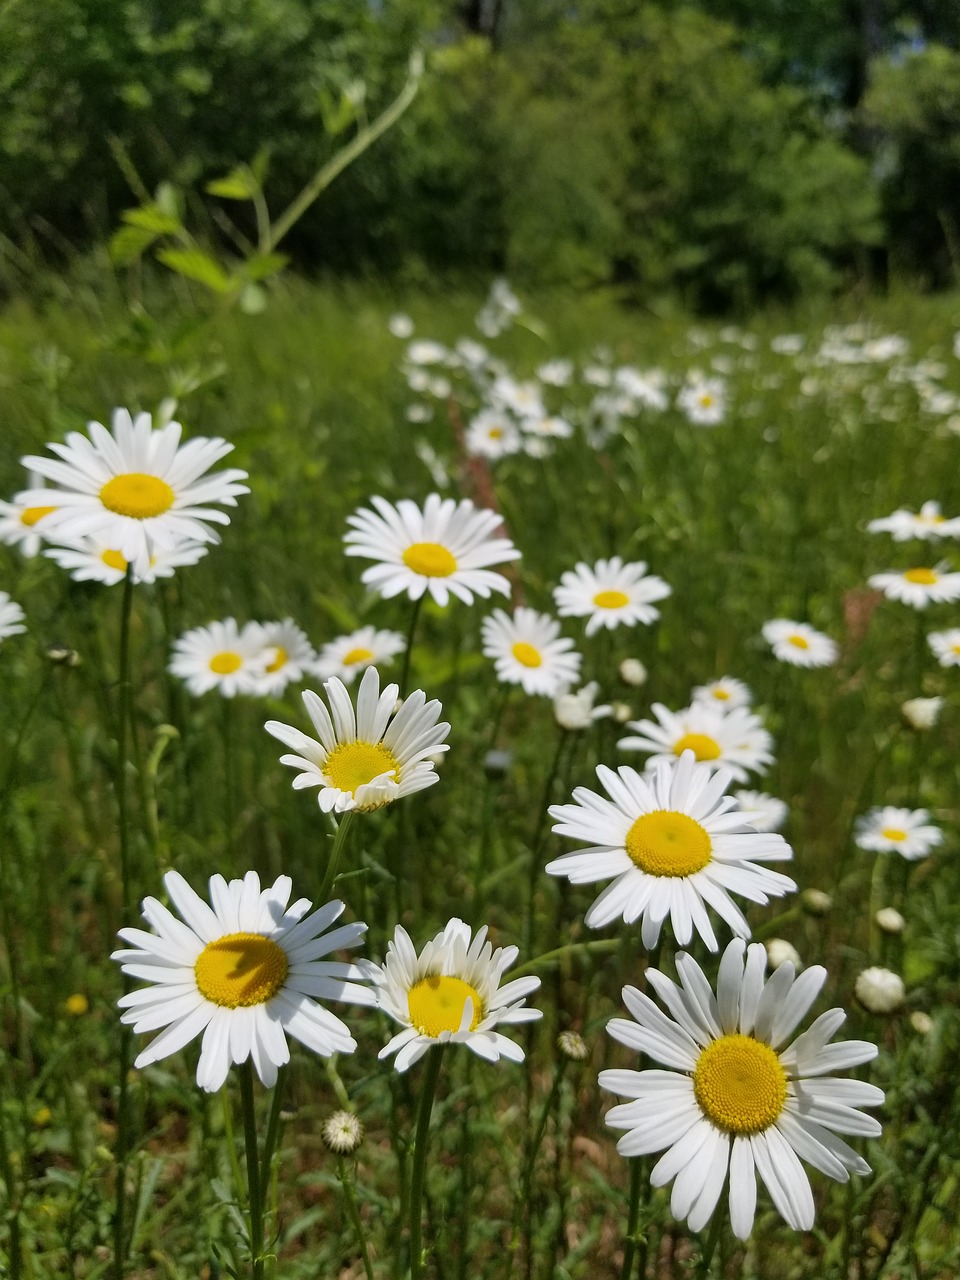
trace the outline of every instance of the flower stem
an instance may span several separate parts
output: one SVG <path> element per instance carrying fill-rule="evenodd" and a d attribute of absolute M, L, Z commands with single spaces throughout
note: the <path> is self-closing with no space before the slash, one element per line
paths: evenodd
<path fill-rule="evenodd" d="M 270 1180 L 271 1168 L 279 1137 L 281 1108 L 287 1073 L 287 1066 L 279 1067 L 277 1080 L 273 1091 L 265 1141 L 260 1164 L 260 1185 L 264 1197 Z"/>
<path fill-rule="evenodd" d="M 418 621 L 424 597 L 420 596 L 413 604 L 407 634 L 407 638 L 399 684 L 400 698 L 406 698 L 408 691 L 408 683 L 412 653 Z"/>
<path fill-rule="evenodd" d="M 239 1066 L 246 1163 L 249 1212 L 249 1237 L 251 1253 L 251 1280 L 262 1280 L 264 1274 L 263 1249 L 264 1234 L 262 1185 L 256 1126 L 252 1064 L 249 1058 Z"/>
<path fill-rule="evenodd" d="M 428 1131 L 436 1088 L 443 1057 L 444 1045 L 438 1044 L 428 1049 L 426 1070 L 418 1113 L 412 1175 L 410 1213 L 410 1280 L 419 1280 L 422 1274 L 421 1223 L 423 1193 L 425 1181 Z"/>
<path fill-rule="evenodd" d="M 353 1172 L 343 1155 L 338 1155 L 338 1175 L 343 1188 L 349 1217 L 354 1230 L 361 1253 L 366 1280 L 375 1280 L 365 1233 L 357 1201 Z"/>
<path fill-rule="evenodd" d="M 333 845 L 328 861 L 327 866 L 317 899 L 318 903 L 322 905 L 327 901 L 333 888 L 346 839 L 347 832 L 354 815 L 352 811 L 348 810 L 341 815 L 339 822 L 330 814 L 331 819 L 335 826 Z"/>
<path fill-rule="evenodd" d="M 638 1229 L 642 1198 L 649 1186 L 645 1161 L 638 1157 L 632 1157 L 630 1161 L 630 1181 L 626 1235 L 624 1257 L 619 1280 L 630 1280 L 633 1264 L 640 1242 Z M 642 1277 L 645 1267 L 645 1239 L 644 1241 L 644 1267 L 638 1273 Z"/>
<path fill-rule="evenodd" d="M 700 1254 L 696 1275 L 698 1280 L 707 1280 L 711 1270 L 711 1265 L 719 1239 L 723 1221 L 723 1214 L 718 1210 L 713 1213 L 709 1234 Z"/>

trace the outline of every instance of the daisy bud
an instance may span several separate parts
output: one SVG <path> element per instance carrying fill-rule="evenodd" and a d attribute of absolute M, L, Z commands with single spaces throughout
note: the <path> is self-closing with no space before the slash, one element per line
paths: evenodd
<path fill-rule="evenodd" d="M 876 926 L 885 934 L 897 935 L 903 932 L 905 921 L 900 912 L 893 908 L 886 907 L 877 911 L 875 917 Z"/>
<path fill-rule="evenodd" d="M 512 752 L 505 750 L 491 750 L 484 757 L 483 766 L 485 774 L 491 778 L 499 778 L 505 776 L 512 764 Z"/>
<path fill-rule="evenodd" d="M 648 675 L 647 669 L 641 661 L 637 659 L 628 658 L 621 662 L 619 669 L 620 678 L 624 683 L 633 687 L 640 687 L 647 681 Z"/>
<path fill-rule="evenodd" d="M 570 1030 L 565 1030 L 558 1035 L 557 1044 L 559 1051 L 568 1058 L 576 1062 L 584 1061 L 588 1057 L 589 1051 L 585 1041 L 577 1032 Z"/>
<path fill-rule="evenodd" d="M 625 724 L 633 718 L 633 709 L 629 704 L 622 702 L 616 702 L 611 705 L 611 715 L 616 724 Z"/>
<path fill-rule="evenodd" d="M 62 645 L 52 645 L 46 651 L 46 658 L 54 665 L 75 668 L 81 664 L 81 659 L 76 650 Z"/>
<path fill-rule="evenodd" d="M 926 1012 L 917 1010 L 911 1013 L 909 1021 L 913 1029 L 920 1035 L 928 1035 L 932 1030 L 934 1025 L 933 1020 Z"/>
<path fill-rule="evenodd" d="M 353 1113 L 343 1110 L 339 1110 L 329 1117 L 324 1123 L 321 1129 L 321 1137 L 326 1147 L 332 1152 L 339 1155 L 348 1155 L 354 1153 L 363 1141 L 364 1129 L 362 1122 Z"/>
<path fill-rule="evenodd" d="M 902 704 L 901 711 L 904 718 L 911 727 L 918 731 L 924 731 L 933 727 L 938 721 L 942 705 L 943 697 L 916 698 L 906 701 Z"/>
<path fill-rule="evenodd" d="M 803 967 L 799 954 L 790 942 L 781 938 L 771 938 L 764 943 L 771 970 L 775 970 L 786 962 L 790 962 L 798 972 Z"/>
<path fill-rule="evenodd" d="M 882 1014 L 893 1012 L 903 1004 L 906 995 L 903 981 L 898 975 L 884 968 L 874 966 L 862 971 L 856 979 L 854 989 L 855 996 L 864 1009 L 871 1013 Z"/>
<path fill-rule="evenodd" d="M 832 908 L 833 901 L 830 895 L 819 889 L 812 888 L 804 891 L 801 897 L 802 904 L 807 913 L 816 917 L 826 916 Z"/>
<path fill-rule="evenodd" d="M 608 704 L 594 707 L 593 702 L 599 687 L 597 682 L 591 682 L 576 693 L 564 692 L 557 695 L 553 700 L 555 719 L 560 727 L 569 731 L 580 731 L 588 728 L 594 720 L 609 716 L 611 709 Z"/>

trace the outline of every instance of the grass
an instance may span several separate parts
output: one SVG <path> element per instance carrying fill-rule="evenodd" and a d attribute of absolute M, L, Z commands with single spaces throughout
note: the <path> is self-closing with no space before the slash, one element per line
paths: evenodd
<path fill-rule="evenodd" d="M 523 377 L 555 354 L 589 363 L 599 343 L 613 362 L 662 367 L 675 382 L 718 356 L 729 363 L 732 412 L 716 431 L 693 428 L 675 412 L 628 419 L 602 449 L 562 441 L 550 459 L 506 458 L 486 477 L 522 555 L 516 597 L 545 610 L 561 571 L 608 554 L 644 560 L 674 588 L 655 626 L 584 639 L 575 619 L 564 627 L 584 654 L 584 674 L 643 718 L 654 701 L 685 707 L 692 686 L 727 673 L 747 681 L 776 740 L 777 763 L 758 785 L 787 801 L 797 883 L 832 895 L 825 916 L 804 910 L 797 900 L 748 914 L 756 933 L 772 928 L 831 976 L 818 1010 L 839 1003 L 851 1012 L 845 1033 L 880 1043 L 872 1078 L 888 1090 L 884 1138 L 866 1144 L 875 1175 L 842 1188 L 814 1173 L 818 1227 L 802 1238 L 785 1228 L 762 1191 L 754 1247 L 721 1236 L 714 1276 L 950 1277 L 960 1254 L 954 1222 L 960 913 L 956 851 L 959 726 L 955 672 L 936 667 L 921 633 L 954 624 L 957 608 L 942 604 L 921 615 L 864 591 L 867 575 L 927 553 L 863 532 L 868 519 L 936 497 L 948 515 L 960 511 L 959 442 L 909 382 L 889 379 L 890 363 L 811 366 L 769 351 L 773 334 L 801 330 L 815 350 L 825 324 L 858 320 L 910 339 L 910 354 L 892 363 L 941 362 L 936 384 L 960 393 L 960 366 L 951 353 L 960 300 L 903 298 L 751 320 L 752 352 L 705 324 L 696 346 L 686 317 L 622 311 L 610 297 L 526 299 L 546 336 L 517 326 L 490 345 Z M 423 426 L 406 421 L 410 399 L 385 319 L 399 303 L 374 289 L 284 284 L 263 316 L 207 315 L 200 299 L 152 281 L 124 282 L 87 270 L 0 314 L 5 441 L 0 493 L 23 486 L 18 459 L 122 404 L 151 410 L 174 394 L 188 434 L 225 435 L 253 479 L 219 548 L 166 585 L 137 590 L 133 613 L 132 865 L 137 897 L 160 891 L 160 872 L 173 865 L 200 889 L 213 871 L 293 876 L 295 894 L 315 895 L 323 878 L 325 829 L 312 794 L 294 793 L 263 720 L 305 723 L 296 689 L 276 701 L 193 699 L 164 670 L 173 637 L 216 618 L 295 618 L 317 645 L 364 622 L 406 630 L 410 606 L 365 595 L 340 543 L 347 515 L 374 495 L 422 498 L 434 485 L 416 447 L 425 440 L 450 469 L 453 492 L 477 496 L 478 470 L 465 465 L 444 403 Z M 531 945 L 517 963 L 574 943 L 609 939 L 614 947 L 569 951 L 545 965 L 526 1069 L 447 1052 L 432 1123 L 425 1221 L 429 1277 L 594 1278 L 621 1274 L 629 1172 L 604 1124 L 597 1069 L 637 1064 L 603 1032 L 648 962 L 635 927 L 586 931 L 582 915 L 595 894 L 536 872 L 570 843 L 550 836 L 543 809 L 592 781 L 596 762 L 641 764 L 615 750 L 620 731 L 607 721 L 567 741 L 551 779 L 559 738 L 549 701 L 511 695 L 498 722 L 492 667 L 478 652 L 482 606 L 424 607 L 411 673 L 453 724 L 439 786 L 357 822 L 337 891 L 370 927 L 364 954 L 379 959 L 398 917 L 419 945 L 453 915 L 490 927 L 499 945 L 524 942 L 527 883 L 535 887 Z M 28 633 L 0 646 L 4 998 L 0 1040 L 0 1108 L 8 1233 L 19 1230 L 22 1277 L 111 1275 L 119 976 L 108 958 L 123 917 L 116 818 L 119 591 L 70 582 L 51 562 L 0 547 L 0 585 L 27 609 Z M 375 1055 L 389 1033 L 384 1017 L 347 1010 L 360 1049 L 332 1066 L 295 1049 L 271 1194 L 279 1276 L 358 1276 L 363 1272 L 334 1157 L 321 1144 L 320 1122 L 346 1098 L 367 1126 L 354 1175 L 377 1280 L 402 1276 L 402 1208 L 419 1088 L 418 1068 L 399 1080 Z M 195 1049 L 129 1077 L 137 1140 L 130 1171 L 132 1277 L 247 1275 L 222 1104 L 194 1088 Z M 855 816 L 882 802 L 929 808 L 948 833 L 944 851 L 914 866 L 857 851 L 851 838 Z M 758 633 L 773 616 L 805 619 L 841 642 L 837 667 L 802 673 L 775 663 Z M 643 1214 L 650 1277 L 681 1276 L 701 1250 L 656 1191 Z M 402 299 L 420 334 L 449 342 L 470 331 L 479 298 L 437 295 Z M 886 963 L 906 978 L 907 1008 L 882 1020 L 854 1006 L 853 979 L 869 963 Z M 516 1202 L 530 1139 L 546 1115 L 532 1178 L 529 1249 L 515 1243 Z M 940 724 L 922 736 L 902 722 L 900 703 L 921 693 L 946 696 Z M 882 937 L 870 921 L 877 905 L 898 905 L 908 922 L 902 937 Z M 570 1027 L 583 1034 L 591 1056 L 582 1064 L 559 1058 L 554 1037 Z M 618 663 L 638 656 L 651 675 L 638 691 L 617 682 Z M 80 665 L 54 665 L 45 655 L 53 644 L 77 651 Z M 484 765 L 492 744 L 512 753 L 505 772 Z M 920 1036 L 906 1014 L 928 1011 L 934 1029 Z M 86 1012 L 67 1012 L 69 994 L 85 996 Z M 660 960 L 672 969 L 669 933 Z M 592 390 L 571 393 L 582 410 Z"/>

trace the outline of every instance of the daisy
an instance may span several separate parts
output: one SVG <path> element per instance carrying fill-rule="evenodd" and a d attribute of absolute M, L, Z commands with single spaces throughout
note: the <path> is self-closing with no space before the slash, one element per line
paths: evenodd
<path fill-rule="evenodd" d="M 616 555 L 609 560 L 599 559 L 592 568 L 583 562 L 577 564 L 574 570 L 565 572 L 553 594 L 560 616 L 587 617 L 586 634 L 591 635 L 602 628 L 612 629 L 620 625 L 650 624 L 661 615 L 652 603 L 670 596 L 671 588 L 659 577 L 646 574 L 646 562 L 624 562 Z"/>
<path fill-rule="evenodd" d="M 929 646 L 937 658 L 940 665 L 945 667 L 960 665 L 960 628 L 954 628 L 946 631 L 930 633 L 927 638 Z"/>
<path fill-rule="evenodd" d="M 624 987 L 623 998 L 634 1020 L 612 1019 L 607 1028 L 613 1038 L 663 1064 L 666 1069 L 601 1071 L 600 1087 L 633 1101 L 614 1106 L 604 1118 L 610 1127 L 626 1130 L 616 1149 L 628 1158 L 666 1150 L 652 1170 L 651 1183 L 660 1187 L 674 1179 L 670 1211 L 693 1231 L 701 1231 L 712 1216 L 726 1181 L 732 1231 L 738 1239 L 747 1239 L 754 1225 L 758 1173 L 780 1214 L 794 1230 L 811 1230 L 816 1211 L 807 1175 L 798 1156 L 840 1183 L 871 1171 L 861 1156 L 838 1133 L 870 1138 L 882 1132 L 879 1123 L 858 1109 L 882 1104 L 884 1092 L 870 1083 L 833 1075 L 875 1058 L 876 1045 L 857 1040 L 828 1043 L 845 1019 L 843 1009 L 828 1010 L 783 1048 L 812 1005 L 828 975 L 821 966 L 811 966 L 798 976 L 788 961 L 764 981 L 767 959 L 763 945 L 732 940 L 720 961 L 716 997 L 699 965 L 685 952 L 676 957 L 679 985 L 655 969 L 646 975 L 670 1016 L 634 987 Z"/>
<path fill-rule="evenodd" d="M 43 539 L 36 529 L 38 521 L 55 510 L 56 506 L 46 505 L 27 505 L 18 501 L 12 502 L 0 502 L 0 542 L 18 547 L 24 556 L 33 557 L 37 555 L 43 543 Z M 43 477 L 35 471 L 30 471 L 28 475 L 29 490 L 35 492 L 44 488 Z"/>
<path fill-rule="evenodd" d="M 960 573 L 948 571 L 946 565 L 942 563 L 932 567 L 916 567 L 901 571 L 890 571 L 872 575 L 868 580 L 869 586 L 882 591 L 886 597 L 922 610 L 930 603 L 952 602 L 960 598 Z"/>
<path fill-rule="evenodd" d="M 705 907 L 710 905 L 739 936 L 750 937 L 750 928 L 728 890 L 762 904 L 797 889 L 791 878 L 753 863 L 790 860 L 793 852 L 781 836 L 757 832 L 732 797 L 725 794 L 732 777 L 727 770 L 713 772 L 688 750 L 676 762 L 659 764 L 654 775 L 645 778 L 625 765 L 616 772 L 599 765 L 596 773 L 610 800 L 580 786 L 573 793 L 575 803 L 550 807 L 554 833 L 590 842 L 587 849 L 561 856 L 547 864 L 547 874 L 564 876 L 577 885 L 615 878 L 592 904 L 584 919 L 589 927 L 602 927 L 620 916 L 628 925 L 642 917 L 641 936 L 645 948 L 656 946 L 664 919 L 669 915 L 677 942 L 687 945 L 695 928 L 712 951 L 718 944 Z"/>
<path fill-rule="evenodd" d="M 241 629 L 232 617 L 187 631 L 175 642 L 168 670 L 185 681 L 190 693 L 197 697 L 215 689 L 224 697 L 232 697 L 237 694 L 256 695 L 260 693 L 260 683 L 271 660 L 271 651 L 264 646 L 263 627 L 256 623 L 248 623 Z"/>
<path fill-rule="evenodd" d="M 704 703 L 718 706 L 726 710 L 749 707 L 752 702 L 752 692 L 745 683 L 733 677 L 723 676 L 717 680 L 694 688 L 691 703 Z"/>
<path fill-rule="evenodd" d="M 264 891 L 254 871 L 228 883 L 220 874 L 211 877 L 209 906 L 175 870 L 164 875 L 164 885 L 180 920 L 152 896 L 143 900 L 142 915 L 155 932 L 125 927 L 118 935 L 133 947 L 112 953 L 125 974 L 154 984 L 121 997 L 122 1021 L 138 1033 L 166 1028 L 140 1054 L 134 1063 L 138 1069 L 169 1057 L 203 1032 L 196 1084 L 208 1092 L 217 1091 L 224 1083 L 231 1065 L 251 1060 L 265 1088 L 275 1085 L 278 1068 L 290 1060 L 285 1032 L 322 1056 L 352 1052 L 357 1046 L 347 1026 L 311 996 L 372 1006 L 376 1001 L 374 991 L 357 983 L 372 977 L 373 965 L 319 960 L 334 951 L 357 946 L 368 926 L 357 921 L 328 931 L 344 910 L 344 902 L 333 900 L 310 914 L 311 902 L 301 898 L 288 907 L 293 882 L 285 875 Z"/>
<path fill-rule="evenodd" d="M 305 633 L 291 618 L 280 621 L 261 624 L 262 640 L 266 653 L 267 662 L 259 682 L 258 692 L 265 696 L 279 696 L 288 684 L 302 681 L 306 672 L 313 670 L 316 654 Z"/>
<path fill-rule="evenodd" d="M 271 720 L 264 725 L 268 732 L 298 754 L 281 756 L 281 763 L 300 770 L 293 782 L 294 789 L 320 787 L 318 802 L 322 812 L 369 811 L 435 784 L 438 780 L 432 756 L 449 749 L 445 740 L 451 725 L 437 721 L 442 708 L 439 700 L 428 701 L 420 689 L 407 696 L 394 716 L 399 689 L 395 683 L 387 686 L 381 695 L 379 672 L 372 666 L 365 671 L 358 690 L 356 713 L 344 683 L 334 676 L 323 684 L 330 706 L 330 712 L 316 693 L 308 690 L 301 697 L 320 741 L 283 722 Z"/>
<path fill-rule="evenodd" d="M 762 832 L 772 832 L 778 830 L 786 820 L 788 813 L 788 807 L 782 800 L 759 791 L 738 790 L 732 793 L 746 821 L 756 830 Z"/>
<path fill-rule="evenodd" d="M 16 634 L 24 633 L 27 629 L 23 624 L 25 615 L 21 606 L 12 600 L 8 593 L 0 591 L 0 641 Z"/>
<path fill-rule="evenodd" d="M 762 628 L 763 637 L 771 645 L 775 658 L 791 665 L 806 667 L 815 667 L 831 665 L 836 661 L 838 653 L 837 645 L 832 639 L 804 623 L 783 619 L 774 619 L 765 623 Z"/>
<path fill-rule="evenodd" d="M 116 585 L 126 578 L 128 562 L 121 553 L 92 538 L 50 546 L 43 554 L 69 572 L 74 581 L 93 581 L 108 585 Z M 133 571 L 133 581 L 138 584 L 151 584 L 159 578 L 171 578 L 178 567 L 194 565 L 208 553 L 208 547 L 201 543 L 185 540 L 176 542 L 167 550 L 155 549 L 146 565 L 140 565 Z"/>
<path fill-rule="evenodd" d="M 855 842 L 861 849 L 882 853 L 897 852 L 910 862 L 924 858 L 943 841 L 943 831 L 929 822 L 929 812 L 925 809 L 913 810 L 889 806 L 884 806 L 873 810 L 857 819 L 855 830 Z"/>
<path fill-rule="evenodd" d="M 677 405 L 689 420 L 696 425 L 707 426 L 719 425 L 724 419 L 726 412 L 726 389 L 724 381 L 720 378 L 708 379 L 698 377 L 692 379 L 682 388 L 677 397 Z"/>
<path fill-rule="evenodd" d="M 411 600 L 419 600 L 427 590 L 438 605 L 445 606 L 451 593 L 469 605 L 474 593 L 485 598 L 495 591 L 509 595 L 509 582 L 501 575 L 490 570 L 489 566 L 521 558 L 510 539 L 492 536 L 502 523 L 498 512 L 476 508 L 470 500 L 441 499 L 438 494 L 430 494 L 422 510 L 410 500 L 402 500 L 394 506 L 378 496 L 371 500 L 377 512 L 363 509 L 347 518 L 352 529 L 345 535 L 346 555 L 361 556 L 379 562 L 364 571 L 360 579 L 386 599 L 405 592 Z"/>
<path fill-rule="evenodd" d="M 403 652 L 406 646 L 406 638 L 399 632 L 379 630 L 372 626 L 366 626 L 326 644 L 320 651 L 313 666 L 313 673 L 324 680 L 336 675 L 347 686 L 352 683 L 358 672 L 371 665 L 381 667 Z"/>
<path fill-rule="evenodd" d="M 672 761 L 686 750 L 691 750 L 697 759 L 714 769 L 725 768 L 737 782 L 746 782 L 749 772 L 763 773 L 773 761 L 771 735 L 763 727 L 759 717 L 743 708 L 737 708 L 725 714 L 715 705 L 697 704 L 675 713 L 658 703 L 651 708 L 659 723 L 648 720 L 629 722 L 627 727 L 638 731 L 638 735 L 621 739 L 617 745 L 624 750 L 636 750 L 650 753 L 647 769 L 663 761 Z"/>
<path fill-rule="evenodd" d="M 573 374 L 573 362 L 567 359 L 555 358 L 541 365 L 536 371 L 538 379 L 543 383 L 557 387 L 564 387 L 570 384 Z"/>
<path fill-rule="evenodd" d="M 25 506 L 56 504 L 55 509 L 38 520 L 37 531 L 44 537 L 58 540 L 91 537 L 116 550 L 144 572 L 155 549 L 170 550 L 179 539 L 211 544 L 220 541 L 209 523 L 229 524 L 229 516 L 209 504 L 236 505 L 236 496 L 250 491 L 239 482 L 247 478 L 246 472 L 232 468 L 203 478 L 210 468 L 234 448 L 222 439 L 194 439 L 180 446 L 182 426 L 173 420 L 155 431 L 148 413 L 139 413 L 134 421 L 126 409 L 116 409 L 113 416 L 112 434 L 99 422 L 88 423 L 89 438 L 72 431 L 64 444 L 48 445 L 60 460 L 28 456 L 22 463 L 63 487 L 58 489 L 28 489 L 14 499 Z"/>
<path fill-rule="evenodd" d="M 476 415 L 469 424 L 463 440 L 468 456 L 483 456 L 494 460 L 519 452 L 522 446 L 522 439 L 518 426 L 507 414 L 494 409 L 485 409 Z"/>
<path fill-rule="evenodd" d="M 573 434 L 573 427 L 565 418 L 555 415 L 542 417 L 529 417 L 522 420 L 520 426 L 525 435 L 539 441 L 570 438 Z"/>
<path fill-rule="evenodd" d="M 582 731 L 598 720 L 613 715 L 613 707 L 609 704 L 593 705 L 600 687 L 597 681 L 591 681 L 576 692 L 562 691 L 554 699 L 554 715 L 559 726 L 570 731 Z"/>
<path fill-rule="evenodd" d="M 409 343 L 405 354 L 406 360 L 415 365 L 424 365 L 441 364 L 446 360 L 449 354 L 448 349 L 440 343 L 432 340 L 424 339 L 419 339 Z"/>
<path fill-rule="evenodd" d="M 572 652 L 574 641 L 560 635 L 560 624 L 548 615 L 526 607 L 517 607 L 512 616 L 497 608 L 481 624 L 483 656 L 494 659 L 497 678 L 505 683 L 521 685 L 527 694 L 554 697 L 563 689 L 577 682 L 582 659 L 580 653 Z"/>
<path fill-rule="evenodd" d="M 943 538 L 960 538 L 960 517 L 947 518 L 942 515 L 939 502 L 929 501 L 922 504 L 918 514 L 901 507 L 890 516 L 873 520 L 867 525 L 868 532 L 889 532 L 895 541 L 902 542 L 914 539 L 933 541 Z"/>
<path fill-rule="evenodd" d="M 542 398 L 542 391 L 537 381 L 518 382 L 508 375 L 501 375 L 495 379 L 490 391 L 490 396 L 494 403 L 521 418 L 542 418 L 547 415 Z"/>
<path fill-rule="evenodd" d="M 504 1057 L 517 1063 L 524 1059 L 522 1047 L 496 1030 L 499 1024 L 509 1025 L 534 1021 L 543 1016 L 539 1010 L 524 1007 L 524 999 L 541 985 L 537 976 L 521 978 L 500 986 L 505 971 L 514 963 L 519 949 L 514 946 L 493 950 L 484 925 L 471 940 L 471 929 L 456 917 L 424 947 L 419 956 L 403 926 L 397 926 L 382 968 L 372 976 L 378 990 L 378 1006 L 403 1027 L 378 1054 L 380 1060 L 396 1053 L 395 1068 L 403 1073 L 435 1044 L 462 1043 L 483 1059 L 495 1062 Z"/>

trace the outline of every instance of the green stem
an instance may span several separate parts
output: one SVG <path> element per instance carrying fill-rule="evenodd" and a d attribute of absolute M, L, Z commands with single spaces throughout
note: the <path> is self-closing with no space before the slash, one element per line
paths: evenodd
<path fill-rule="evenodd" d="M 532 1208 L 531 1203 L 533 1175 L 537 1157 L 550 1115 L 557 1101 L 568 1060 L 564 1055 L 558 1059 L 550 1091 L 541 1109 L 536 1129 L 525 1153 L 521 1184 L 521 1195 L 515 1211 L 513 1237 L 515 1244 L 519 1242 L 520 1226 L 522 1222 L 524 1249 L 523 1253 L 525 1274 L 529 1276 L 532 1270 Z"/>
<path fill-rule="evenodd" d="M 630 1161 L 630 1183 L 628 1205 L 628 1213 L 623 1264 L 621 1269 L 620 1280 L 630 1280 L 638 1243 L 638 1227 L 640 1211 L 641 1194 L 646 1184 L 644 1164 L 640 1158 L 634 1156 Z"/>
<path fill-rule="evenodd" d="M 408 627 L 406 643 L 399 685 L 399 691 L 401 699 L 407 697 L 411 658 L 419 616 L 423 604 L 424 596 L 420 596 L 413 604 Z"/>
<path fill-rule="evenodd" d="M 331 813 L 330 817 L 335 826 L 335 833 L 332 848 L 318 896 L 317 901 L 321 906 L 326 903 L 333 888 L 346 839 L 346 835 L 354 815 L 354 811 L 348 810 L 342 814 L 338 822 Z"/>
<path fill-rule="evenodd" d="M 616 951 L 621 945 L 619 939 L 602 939 L 568 944 L 544 953 L 540 955 L 511 971 L 511 980 L 540 968 L 545 965 L 554 963 L 569 955 L 583 953 L 603 953 Z"/>
<path fill-rule="evenodd" d="M 534 908 L 538 875 L 541 869 L 539 858 L 552 792 L 568 737 L 568 731 L 561 729 L 552 763 L 546 779 L 540 804 L 537 813 L 537 822 L 530 845 L 531 849 L 528 871 L 526 914 L 524 933 L 524 951 L 527 955 L 532 950 L 534 926 Z"/>
<path fill-rule="evenodd" d="M 706 1280 L 710 1273 L 712 1260 L 719 1240 L 723 1221 L 723 1213 L 715 1209 L 707 1240 L 702 1249 L 698 1263 L 697 1280 Z"/>
<path fill-rule="evenodd" d="M 225 1088 L 220 1091 L 225 1138 L 232 1177 L 238 1203 L 242 1201 L 244 1190 L 244 1185 L 237 1153 L 237 1149 L 233 1129 L 233 1112 L 230 1091 Z"/>
<path fill-rule="evenodd" d="M 338 1173 L 344 1192 L 349 1217 L 354 1230 L 361 1253 L 366 1280 L 374 1280 L 374 1274 L 365 1233 L 358 1206 L 352 1171 L 348 1166 L 344 1156 L 338 1155 Z"/>
<path fill-rule="evenodd" d="M 281 1109 L 287 1074 L 287 1066 L 279 1067 L 277 1079 L 273 1091 L 266 1135 L 260 1166 L 260 1186 L 265 1192 L 270 1180 L 271 1167 L 279 1138 Z"/>
<path fill-rule="evenodd" d="M 9 1226 L 8 1255 L 10 1280 L 20 1280 L 22 1273 L 22 1253 L 20 1207 L 13 1164 L 8 1147 L 6 1128 L 6 1118 L 3 1112 L 3 1101 L 0 1097 L 0 1172 L 5 1186 L 7 1203 L 4 1215 Z"/>
<path fill-rule="evenodd" d="M 421 1221 L 423 1195 L 425 1180 L 428 1133 L 435 1092 L 443 1057 L 444 1045 L 438 1044 L 428 1049 L 426 1071 L 422 1087 L 416 1130 L 410 1206 L 410 1280 L 419 1280 L 422 1275 Z"/>
<path fill-rule="evenodd" d="M 262 1280 L 264 1273 L 263 1249 L 264 1233 L 262 1192 L 254 1100 L 253 1067 L 249 1057 L 239 1068 L 246 1162 L 249 1211 L 249 1234 L 251 1253 L 251 1280 Z"/>

